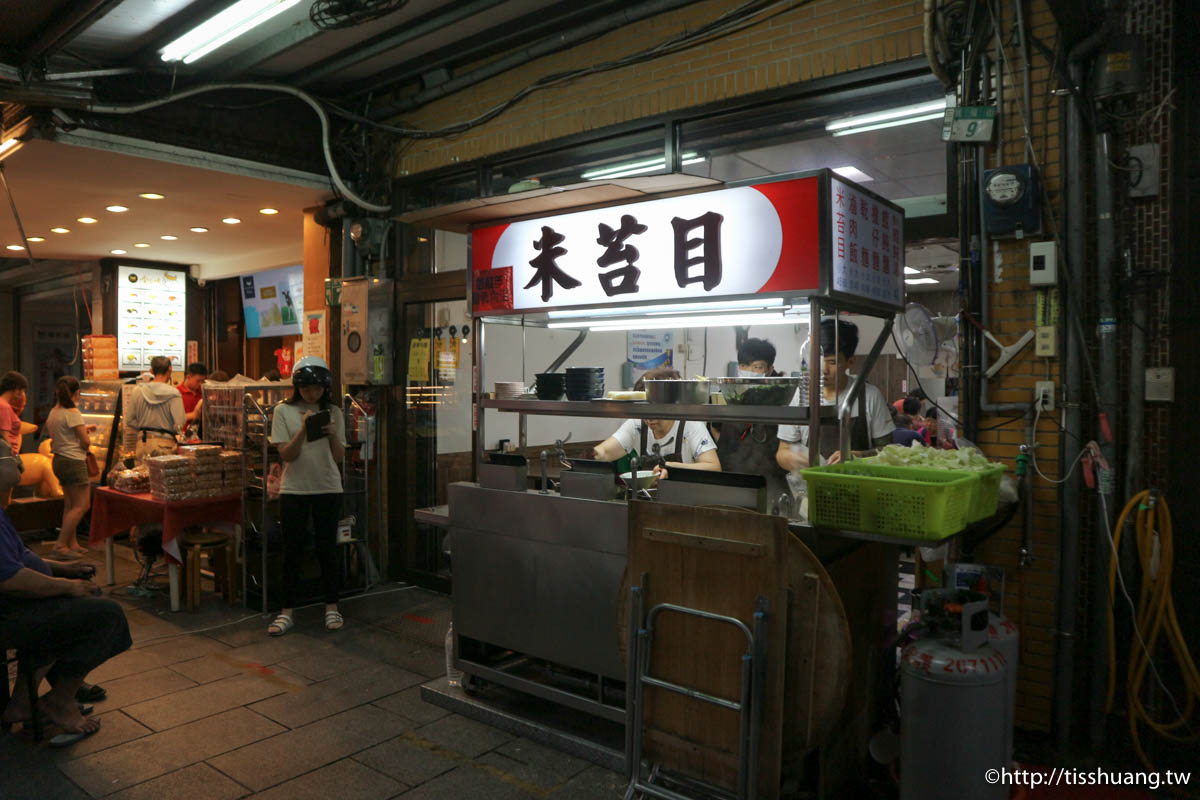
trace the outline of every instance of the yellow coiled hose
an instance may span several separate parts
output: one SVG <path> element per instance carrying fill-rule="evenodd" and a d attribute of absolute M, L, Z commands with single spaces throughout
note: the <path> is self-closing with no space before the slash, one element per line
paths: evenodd
<path fill-rule="evenodd" d="M 1165 498 L 1146 490 L 1133 497 L 1120 514 L 1113 532 L 1113 552 L 1110 559 L 1109 577 L 1108 642 L 1109 664 L 1106 711 L 1111 713 L 1115 696 L 1116 654 L 1113 607 L 1116 602 L 1117 556 L 1124 526 L 1129 515 L 1136 509 L 1135 534 L 1142 581 L 1136 609 L 1136 627 L 1144 641 L 1137 642 L 1137 633 L 1131 646 L 1125 690 L 1128 722 L 1134 746 L 1141 761 L 1149 769 L 1154 769 L 1140 742 L 1139 731 L 1141 722 L 1162 736 L 1177 741 L 1193 741 L 1200 737 L 1200 732 L 1192 732 L 1189 723 L 1200 695 L 1200 675 L 1189 651 L 1178 621 L 1171 591 L 1173 563 L 1173 534 L 1170 514 Z M 1161 722 L 1153 718 L 1142 703 L 1142 686 L 1150 666 L 1149 655 L 1155 652 L 1160 636 L 1165 636 L 1181 674 L 1186 699 L 1182 708 L 1175 704 L 1176 719 Z"/>

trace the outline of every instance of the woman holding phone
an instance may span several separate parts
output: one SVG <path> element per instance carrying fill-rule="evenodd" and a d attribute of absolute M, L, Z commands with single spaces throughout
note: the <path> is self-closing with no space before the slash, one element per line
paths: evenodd
<path fill-rule="evenodd" d="M 338 609 L 339 577 L 336 560 L 336 528 L 342 509 L 342 481 L 339 469 L 345 450 L 344 420 L 341 410 L 331 400 L 331 372 L 323 359 L 311 355 L 298 361 L 292 375 L 294 395 L 275 406 L 270 439 L 277 446 L 283 465 L 280 492 L 281 518 L 284 546 L 283 609 L 267 630 L 271 636 L 284 635 L 295 625 L 293 615 L 309 520 L 311 516 L 325 600 L 325 627 L 330 630 L 342 629 L 344 621 Z"/>
<path fill-rule="evenodd" d="M 95 427 L 86 425 L 83 416 L 77 407 L 81 386 L 79 380 L 73 376 L 62 376 L 55 385 L 56 403 L 46 420 L 46 431 L 51 440 L 53 456 L 52 469 L 61 484 L 64 496 L 63 519 L 57 540 L 52 547 L 54 558 L 70 560 L 79 559 L 89 549 L 80 545 L 77 538 L 77 527 L 90 506 L 91 492 L 91 475 L 99 475 L 98 465 L 90 449 L 89 432 Z"/>

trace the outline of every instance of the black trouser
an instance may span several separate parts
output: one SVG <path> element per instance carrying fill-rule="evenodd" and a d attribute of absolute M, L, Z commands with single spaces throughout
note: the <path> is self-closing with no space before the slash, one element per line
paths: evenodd
<path fill-rule="evenodd" d="M 294 608 L 307 536 L 308 523 L 311 513 L 315 542 L 315 548 L 320 567 L 325 602 L 332 604 L 338 602 L 340 587 L 340 576 L 337 569 L 336 548 L 336 529 L 342 506 L 342 493 L 304 495 L 284 493 L 280 495 L 281 514 L 284 548 L 284 583 L 283 608 Z"/>
<path fill-rule="evenodd" d="M 40 666 L 54 661 L 48 678 L 52 684 L 62 679 L 83 678 L 92 670 L 114 656 L 128 649 L 132 644 L 124 610 L 113 599 L 91 597 L 58 597 L 17 601 L 7 600 L 0 604 L 0 630 L 4 645 L 17 649 L 18 653 Z"/>

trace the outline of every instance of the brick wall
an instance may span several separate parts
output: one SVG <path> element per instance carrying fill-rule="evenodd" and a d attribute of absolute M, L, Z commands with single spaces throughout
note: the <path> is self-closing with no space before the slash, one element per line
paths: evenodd
<path fill-rule="evenodd" d="M 494 120 L 453 139 L 417 141 L 399 158 L 397 168 L 404 174 L 413 174 L 459 161 L 466 161 L 577 133 L 865 67 L 905 59 L 922 53 L 922 3 L 917 0 L 878 0 L 846 3 L 842 0 L 817 0 L 797 5 L 739 33 L 653 61 L 584 78 L 564 86 L 538 92 Z M 618 58 L 644 49 L 712 20 L 739 3 L 728 0 L 708 0 L 623 28 L 568 51 L 541 58 L 403 116 L 404 123 L 421 128 L 434 128 L 471 118 L 543 76 Z"/>

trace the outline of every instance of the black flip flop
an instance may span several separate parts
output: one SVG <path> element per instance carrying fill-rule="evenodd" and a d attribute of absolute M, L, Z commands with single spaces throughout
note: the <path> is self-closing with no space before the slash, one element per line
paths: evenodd
<path fill-rule="evenodd" d="M 87 716 L 93 713 L 94 707 L 89 704 L 77 703 L 80 712 L 83 716 Z"/>
<path fill-rule="evenodd" d="M 99 724 L 95 729 L 83 732 L 69 733 L 62 733 L 51 738 L 48 742 L 49 746 L 57 748 L 69 746 L 98 732 L 99 730 Z"/>
<path fill-rule="evenodd" d="M 99 685 L 89 684 L 84 684 L 76 692 L 75 698 L 78 702 L 85 703 L 91 703 L 100 702 L 106 699 L 107 693 L 105 689 Z"/>

